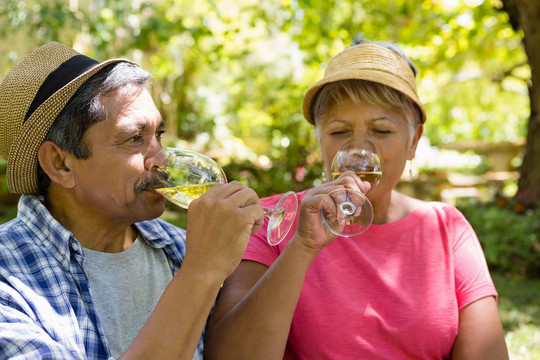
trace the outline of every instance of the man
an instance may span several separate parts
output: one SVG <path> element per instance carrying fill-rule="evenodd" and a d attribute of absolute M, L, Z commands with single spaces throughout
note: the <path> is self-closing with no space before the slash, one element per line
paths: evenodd
<path fill-rule="evenodd" d="M 202 359 L 202 334 L 206 320 L 222 283 L 240 261 L 251 233 L 259 229 L 263 221 L 262 208 L 254 191 L 236 182 L 215 187 L 189 206 L 187 232 L 157 219 L 163 212 L 165 200 L 152 189 L 150 162 L 160 149 L 164 123 L 144 84 L 151 75 L 126 59 L 114 59 L 99 63 L 62 44 L 52 42 L 40 47 L 15 66 L 0 85 L 0 156 L 7 160 L 7 175 L 10 192 L 21 194 L 17 218 L 0 226 L 0 358 L 96 359 L 119 358 L 167 359 Z"/>

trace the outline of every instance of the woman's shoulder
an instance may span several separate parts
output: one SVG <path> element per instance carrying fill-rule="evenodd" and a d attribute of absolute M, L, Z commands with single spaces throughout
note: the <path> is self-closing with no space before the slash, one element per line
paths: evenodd
<path fill-rule="evenodd" d="M 435 215 L 443 220 L 455 219 L 456 218 L 463 219 L 463 216 L 457 208 L 450 204 L 439 201 L 428 201 L 422 200 L 397 192 L 393 193 L 393 203 L 399 204 L 401 219 L 410 218 L 423 218 Z"/>

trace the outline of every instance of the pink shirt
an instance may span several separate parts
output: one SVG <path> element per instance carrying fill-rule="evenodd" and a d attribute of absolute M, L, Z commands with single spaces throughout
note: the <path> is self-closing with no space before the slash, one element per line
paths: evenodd
<path fill-rule="evenodd" d="M 435 202 L 427 202 L 406 217 L 394 223 L 382 225 L 372 225 L 367 232 L 356 238 L 338 238 L 321 251 L 308 271 L 293 319 L 284 359 L 439 359 L 448 358 L 457 333 L 459 309 L 483 297 L 497 295 L 481 247 L 471 226 L 457 209 L 447 204 Z M 251 238 L 244 258 L 270 266 L 286 245 L 288 238 L 276 247 L 269 246 L 266 241 L 266 226 Z M 261 200 L 263 205 L 273 207 L 280 195 Z"/>

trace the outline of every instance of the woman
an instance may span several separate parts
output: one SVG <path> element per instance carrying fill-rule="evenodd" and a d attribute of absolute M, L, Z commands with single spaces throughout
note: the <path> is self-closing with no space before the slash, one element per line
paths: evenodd
<path fill-rule="evenodd" d="M 413 159 L 426 117 L 425 111 L 416 94 L 414 65 L 391 43 L 360 43 L 344 50 L 330 61 L 323 79 L 311 86 L 304 98 L 303 109 L 305 118 L 313 124 L 327 174 L 333 157 L 341 146 L 349 142 L 379 150 L 383 171 L 381 181 L 373 189 L 350 171 L 336 179 L 299 194 L 301 203 L 295 231 L 282 243 L 274 248 L 266 244 L 265 227 L 252 237 L 243 260 L 231 277 L 225 282 L 207 329 L 206 352 L 209 359 L 421 359 L 507 359 L 508 355 L 496 302 L 497 293 L 490 277 L 482 250 L 470 225 L 455 208 L 443 203 L 421 201 L 396 192 L 394 188 L 400 179 L 407 161 Z M 319 217 L 319 205 L 331 190 L 343 187 L 366 192 L 375 210 L 373 225 L 362 235 L 352 238 L 337 237 L 325 229 Z M 262 199 L 263 205 L 272 207 L 280 197 Z"/>

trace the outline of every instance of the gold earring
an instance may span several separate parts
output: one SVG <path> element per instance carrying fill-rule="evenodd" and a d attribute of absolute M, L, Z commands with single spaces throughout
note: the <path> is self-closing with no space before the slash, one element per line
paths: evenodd
<path fill-rule="evenodd" d="M 410 160 L 409 161 L 409 176 L 410 180 L 414 180 L 416 178 L 415 173 L 413 169 L 413 159 L 412 159 Z"/>

